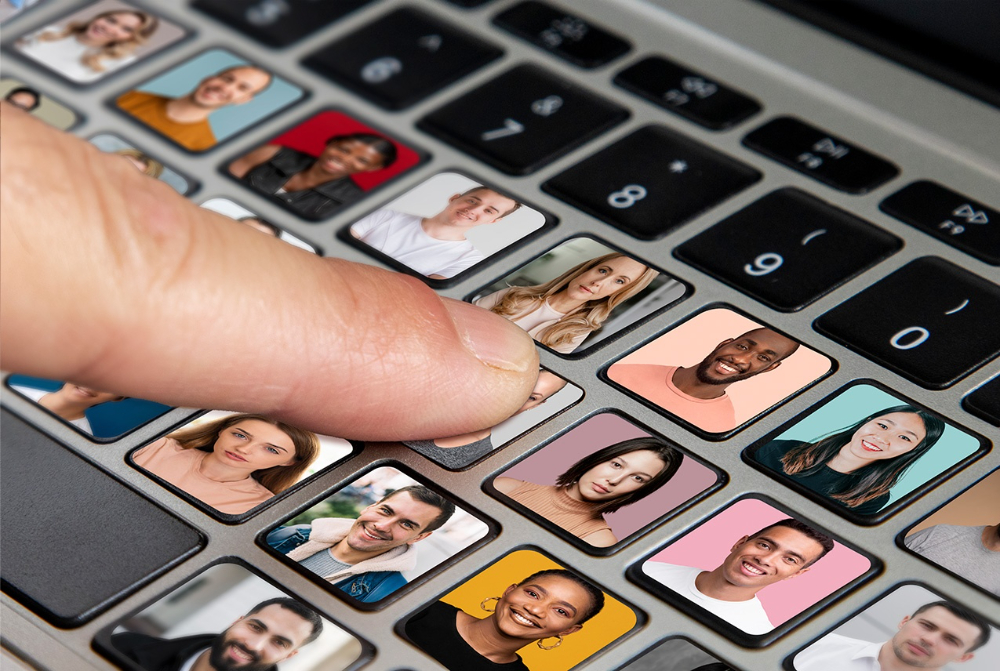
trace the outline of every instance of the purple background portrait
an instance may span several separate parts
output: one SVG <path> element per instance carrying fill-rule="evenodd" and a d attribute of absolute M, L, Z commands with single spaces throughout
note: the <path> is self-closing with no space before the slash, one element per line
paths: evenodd
<path fill-rule="evenodd" d="M 603 413 L 589 419 L 500 475 L 543 485 L 554 485 L 558 475 L 565 471 L 573 464 L 586 456 L 617 442 L 652 435 L 620 416 L 612 413 Z M 615 536 L 621 540 L 713 485 L 717 479 L 716 473 L 685 455 L 681 465 L 676 474 L 657 491 L 638 502 L 605 516 Z"/>
<path fill-rule="evenodd" d="M 652 557 L 649 561 L 695 567 L 710 571 L 721 565 L 737 541 L 789 516 L 762 501 L 751 498 L 738 501 Z M 766 587 L 757 594 L 771 622 L 777 626 L 865 573 L 871 566 L 867 558 L 835 541 L 834 549 L 810 567 L 809 571 Z"/>

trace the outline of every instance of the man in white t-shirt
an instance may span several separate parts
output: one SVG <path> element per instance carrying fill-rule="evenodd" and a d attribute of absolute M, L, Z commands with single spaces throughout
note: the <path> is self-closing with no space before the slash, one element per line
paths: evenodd
<path fill-rule="evenodd" d="M 378 210 L 358 221 L 350 229 L 352 235 L 377 250 L 432 279 L 446 279 L 456 275 L 484 259 L 484 255 L 465 237 L 470 228 L 494 223 L 520 208 L 522 203 L 484 186 L 477 186 L 463 193 L 451 196 L 443 210 L 427 218 L 387 209 Z"/>
<path fill-rule="evenodd" d="M 957 604 L 945 601 L 938 601 L 922 605 L 910 616 L 905 616 L 899 624 L 897 633 L 889 640 L 881 643 L 855 639 L 836 634 L 830 634 L 820 639 L 794 657 L 794 668 L 798 671 L 893 671 L 936 670 L 952 663 L 961 663 L 973 658 L 973 651 L 987 643 L 991 632 L 989 624 L 976 614 Z"/>
<path fill-rule="evenodd" d="M 720 566 L 710 571 L 694 567 L 672 565 L 651 560 L 644 563 L 642 569 L 645 574 L 710 612 L 749 634 L 757 635 L 767 633 L 774 628 L 757 596 L 758 592 L 769 585 L 801 575 L 833 548 L 832 539 L 802 522 L 789 518 L 777 522 L 750 536 L 744 536 L 732 548 L 730 553 Z"/>

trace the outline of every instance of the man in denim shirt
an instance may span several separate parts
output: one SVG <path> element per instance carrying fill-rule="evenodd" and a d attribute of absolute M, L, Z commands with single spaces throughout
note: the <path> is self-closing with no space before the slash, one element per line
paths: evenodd
<path fill-rule="evenodd" d="M 368 603 L 381 600 L 408 582 L 401 573 L 416 567 L 416 548 L 412 546 L 443 525 L 454 513 L 455 505 L 426 487 L 414 485 L 398 489 L 363 510 L 356 520 L 337 518 L 316 518 L 311 524 L 277 528 L 268 535 L 267 542 L 271 547 L 303 565 L 357 600 Z"/>

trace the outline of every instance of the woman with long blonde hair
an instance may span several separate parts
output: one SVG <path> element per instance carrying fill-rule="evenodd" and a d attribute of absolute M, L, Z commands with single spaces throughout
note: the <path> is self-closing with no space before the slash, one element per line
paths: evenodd
<path fill-rule="evenodd" d="M 628 256 L 617 252 L 607 254 L 579 264 L 546 283 L 538 285 L 503 289 L 478 299 L 475 304 L 507 318 L 525 330 L 538 342 L 558 352 L 567 353 L 574 351 L 587 336 L 599 329 L 615 308 L 647 287 L 659 272 Z"/>
<path fill-rule="evenodd" d="M 240 413 L 183 428 L 137 451 L 132 460 L 139 466 L 221 512 L 228 514 L 241 514 L 264 502 L 298 482 L 319 453 L 319 440 L 314 433 L 257 414 Z"/>
<path fill-rule="evenodd" d="M 159 25 L 158 17 L 132 8 L 101 12 L 87 21 L 72 22 L 64 26 L 49 26 L 18 41 L 16 47 L 22 53 L 76 82 L 88 82 L 97 80 L 110 70 L 117 69 L 135 59 L 134 52 L 154 34 Z"/>

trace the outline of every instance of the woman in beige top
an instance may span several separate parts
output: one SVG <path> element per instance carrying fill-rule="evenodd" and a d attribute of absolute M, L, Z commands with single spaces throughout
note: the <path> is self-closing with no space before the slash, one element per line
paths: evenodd
<path fill-rule="evenodd" d="M 579 264 L 549 282 L 539 285 L 503 289 L 476 300 L 475 304 L 507 318 L 525 330 L 538 342 L 558 352 L 567 353 L 573 352 L 588 335 L 599 328 L 617 306 L 647 287 L 659 272 L 621 253 L 610 253 Z"/>
<path fill-rule="evenodd" d="M 682 454 L 659 439 L 646 437 L 622 441 L 597 451 L 579 460 L 557 478 L 555 485 L 540 485 L 507 477 L 497 477 L 492 484 L 499 491 L 594 546 L 607 547 L 619 542 L 603 516 L 649 496 L 674 476 L 683 460 Z"/>
<path fill-rule="evenodd" d="M 137 451 L 132 460 L 139 466 L 223 513 L 241 514 L 262 503 L 296 483 L 318 455 L 319 441 L 315 434 L 256 414 L 236 414 L 179 430 Z"/>

